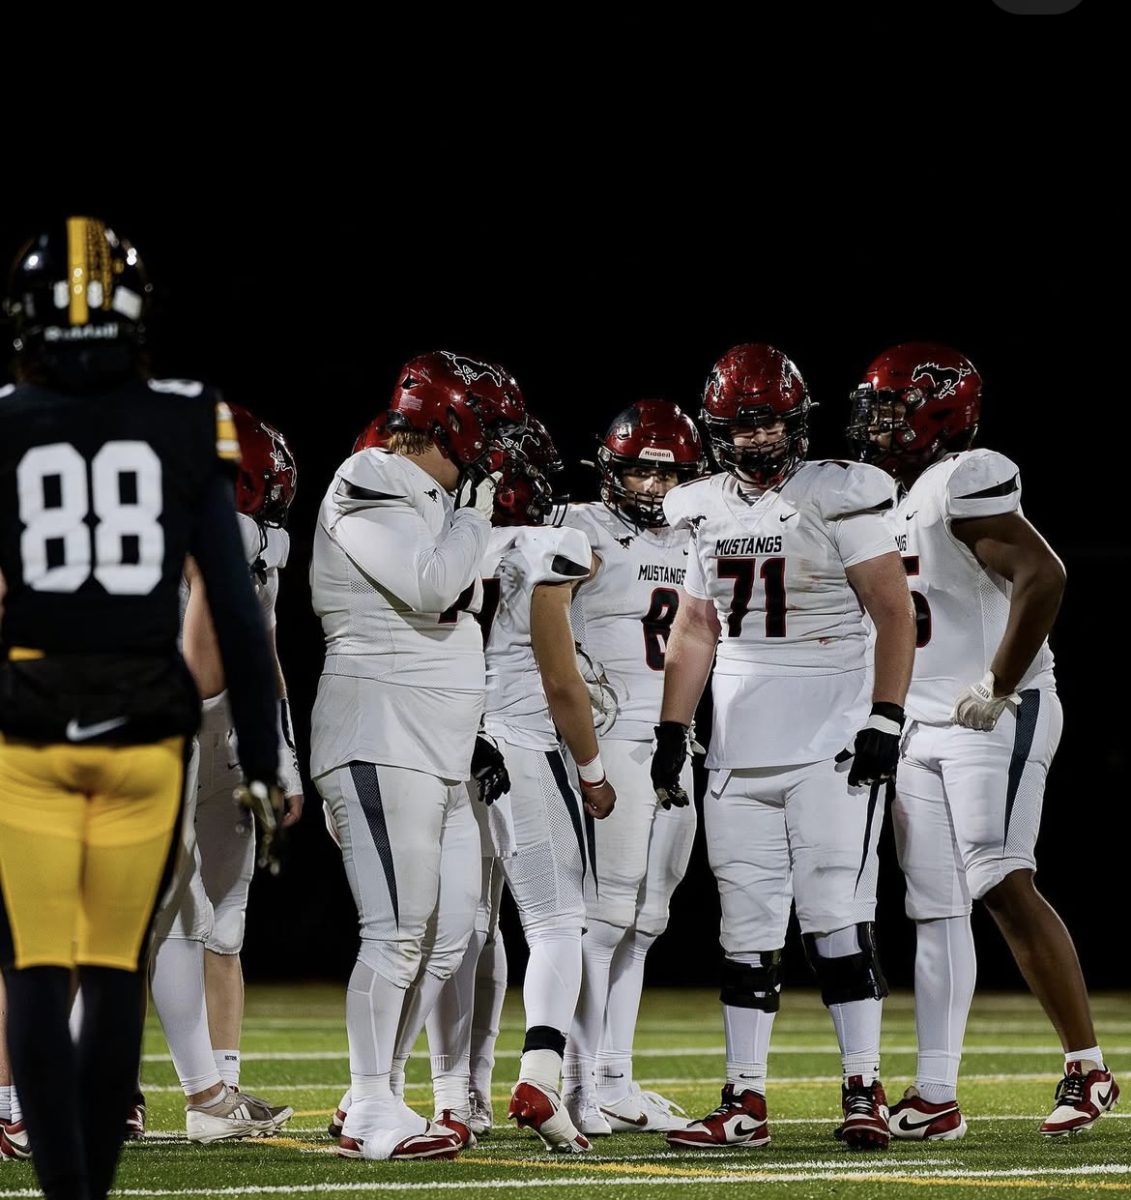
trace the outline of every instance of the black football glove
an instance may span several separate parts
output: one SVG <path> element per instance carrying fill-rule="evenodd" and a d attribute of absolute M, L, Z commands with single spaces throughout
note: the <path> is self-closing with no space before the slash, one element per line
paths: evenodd
<path fill-rule="evenodd" d="M 849 787 L 872 785 L 894 779 L 899 758 L 899 753 L 905 716 L 902 708 L 894 703 L 878 702 L 873 704 L 867 723 L 856 735 L 852 749 L 846 748 L 836 755 L 835 762 L 840 763 L 853 758 L 848 777 Z"/>
<path fill-rule="evenodd" d="M 689 727 L 677 721 L 662 721 L 654 729 L 656 745 L 651 764 L 651 778 L 656 794 L 663 808 L 682 807 L 689 805 L 689 797 L 680 783 L 680 776 L 691 742 L 691 732 Z"/>
<path fill-rule="evenodd" d="M 278 875 L 281 865 L 280 856 L 284 839 L 282 820 L 285 809 L 285 800 L 281 788 L 273 781 L 269 783 L 260 779 L 248 778 L 235 789 L 234 796 L 238 804 L 253 815 L 258 832 L 257 845 L 257 866 L 268 870 L 271 875 Z"/>
<path fill-rule="evenodd" d="M 510 790 L 510 782 L 504 758 L 493 738 L 482 732 L 477 735 L 471 763 L 471 775 L 478 785 L 478 798 L 488 806 Z"/>

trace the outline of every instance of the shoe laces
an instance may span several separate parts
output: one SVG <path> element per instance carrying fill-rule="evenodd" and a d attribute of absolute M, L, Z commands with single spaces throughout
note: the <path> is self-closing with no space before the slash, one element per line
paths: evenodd
<path fill-rule="evenodd" d="M 864 1115 L 871 1116 L 874 1112 L 874 1085 L 855 1087 L 845 1091 L 843 1107 L 846 1115 Z"/>
<path fill-rule="evenodd" d="M 1053 1102 L 1070 1107 L 1078 1107 L 1082 1105 L 1084 1100 L 1086 1079 L 1084 1075 L 1078 1072 L 1072 1072 L 1066 1074 L 1057 1086 Z"/>
<path fill-rule="evenodd" d="M 684 1109 L 674 1102 L 653 1091 L 642 1091 L 639 1096 L 649 1105 L 667 1115 L 678 1114 L 685 1117 L 689 1114 Z"/>

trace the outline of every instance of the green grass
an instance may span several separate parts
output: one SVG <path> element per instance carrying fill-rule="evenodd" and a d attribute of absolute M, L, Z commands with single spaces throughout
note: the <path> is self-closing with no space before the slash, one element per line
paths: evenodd
<path fill-rule="evenodd" d="M 183 1103 L 159 1028 L 151 1017 L 146 1033 L 144 1066 L 150 1134 L 124 1150 L 117 1185 L 125 1194 L 182 1196 L 382 1194 L 439 1195 L 463 1192 L 468 1200 L 510 1197 L 520 1188 L 534 1188 L 536 1200 L 640 1200 L 768 1195 L 777 1200 L 924 1197 L 1038 1198 L 1099 1197 L 1131 1190 L 1131 1128 L 1118 1111 L 1077 1138 L 1048 1141 L 1035 1132 L 1048 1109 L 1062 1063 L 1051 1031 L 1033 1000 L 1021 995 L 979 996 L 971 1016 L 960 1096 L 971 1130 L 963 1142 L 897 1143 L 887 1154 L 861 1155 L 844 1150 L 830 1135 L 839 1115 L 839 1063 L 832 1027 L 815 994 L 795 991 L 784 997 L 771 1053 L 768 1101 L 773 1142 L 762 1151 L 671 1153 L 658 1135 L 619 1135 L 597 1141 L 594 1153 L 564 1160 L 546 1154 L 535 1136 L 503 1127 L 455 1162 L 389 1164 L 337 1159 L 324 1132 L 327 1117 L 348 1082 L 343 986 L 249 988 L 244 1041 L 243 1087 L 297 1110 L 283 1137 L 202 1147 L 184 1142 Z M 717 1103 L 723 1065 L 721 1016 L 715 993 L 672 990 L 646 993 L 637 1036 L 636 1078 L 700 1116 Z M 887 1001 L 882 1072 L 890 1098 L 899 1097 L 914 1071 L 914 1029 L 910 997 L 901 994 Z M 1095 1014 L 1108 1063 L 1131 1084 L 1131 1003 L 1125 994 L 1096 997 Z M 493 1101 L 497 1120 L 503 1120 L 522 1037 L 521 994 L 513 988 L 505 1011 Z M 409 1068 L 408 1103 L 431 1115 L 427 1054 L 423 1042 Z M 0 1169 L 0 1197 L 37 1195 L 29 1165 L 8 1163 Z"/>

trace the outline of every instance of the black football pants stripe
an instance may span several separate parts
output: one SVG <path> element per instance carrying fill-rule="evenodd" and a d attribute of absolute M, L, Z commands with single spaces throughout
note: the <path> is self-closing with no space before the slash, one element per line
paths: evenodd
<path fill-rule="evenodd" d="M 350 773 L 374 844 L 382 864 L 391 901 L 395 923 L 399 926 L 399 909 L 395 870 L 380 790 L 376 765 L 368 762 L 354 761 L 349 764 Z"/>
<path fill-rule="evenodd" d="M 854 887 L 854 894 L 859 885 L 864 870 L 867 864 L 875 813 L 881 787 L 885 793 L 885 805 L 890 804 L 893 798 L 895 786 L 894 780 L 890 779 L 885 783 L 877 780 L 872 783 L 870 788 L 867 808 L 865 829 L 863 839 L 861 859 Z"/>
<path fill-rule="evenodd" d="M 1012 813 L 1022 775 L 1032 747 L 1040 708 L 1040 693 L 1038 689 L 1027 689 L 1021 693 L 1021 702 L 1017 714 L 1014 744 L 1009 765 L 1006 804 L 1002 846 L 1004 852 Z"/>
<path fill-rule="evenodd" d="M 583 830 L 582 817 L 578 807 L 576 795 L 569 781 L 564 761 L 559 751 L 552 750 L 544 752 L 557 784 L 575 832 L 582 864 L 582 878 L 584 878 L 587 867 L 586 840 Z"/>

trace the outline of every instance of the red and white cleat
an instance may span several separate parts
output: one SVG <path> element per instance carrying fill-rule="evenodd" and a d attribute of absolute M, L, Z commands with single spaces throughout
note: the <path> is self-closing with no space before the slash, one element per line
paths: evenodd
<path fill-rule="evenodd" d="M 145 1124 L 147 1112 L 144 1094 L 138 1092 L 135 1096 L 127 1113 L 125 1136 L 125 1140 L 135 1140 L 143 1138 L 145 1133 Z"/>
<path fill-rule="evenodd" d="M 1111 1073 L 1089 1059 L 1069 1062 L 1066 1073 L 1056 1088 L 1053 1110 L 1040 1126 L 1039 1133 L 1049 1137 L 1075 1133 L 1088 1128 L 1101 1116 L 1112 1109 L 1118 1101 L 1120 1090 Z"/>
<path fill-rule="evenodd" d="M 375 1161 L 425 1159 L 455 1159 L 463 1148 L 459 1133 L 428 1121 L 424 1130 L 406 1134 L 404 1128 L 393 1130 L 377 1130 L 362 1139 L 343 1134 L 339 1141 L 338 1156 L 345 1158 L 362 1158 Z"/>
<path fill-rule="evenodd" d="M 889 1112 L 883 1087 L 878 1079 L 869 1085 L 864 1085 L 861 1076 L 851 1076 L 842 1087 L 842 1107 L 844 1121 L 834 1132 L 834 1136 L 853 1150 L 886 1150 L 890 1143 Z"/>
<path fill-rule="evenodd" d="M 520 1080 L 513 1089 L 508 1111 L 508 1119 L 514 1119 L 518 1127 L 532 1128 L 550 1151 L 557 1153 L 583 1153 L 590 1149 L 590 1141 L 576 1129 L 558 1093 L 534 1083 Z"/>
<path fill-rule="evenodd" d="M 672 1147 L 699 1149 L 714 1149 L 730 1147 L 761 1148 L 772 1140 L 768 1128 L 765 1096 L 751 1090 L 744 1090 L 736 1095 L 734 1085 L 728 1083 L 722 1090 L 721 1103 L 715 1110 L 703 1118 L 690 1121 L 684 1128 L 669 1130 L 665 1135 L 667 1144 Z"/>
<path fill-rule="evenodd" d="M 924 1100 L 915 1086 L 907 1088 L 901 1100 L 890 1106 L 888 1125 L 891 1137 L 904 1140 L 956 1140 L 964 1137 L 967 1131 L 967 1125 L 956 1100 L 936 1103 Z"/>
<path fill-rule="evenodd" d="M 468 1122 L 453 1113 L 452 1109 L 444 1109 L 433 1118 L 433 1126 L 446 1128 L 459 1136 L 461 1143 L 461 1149 L 468 1149 L 474 1147 L 477 1143 L 477 1139 Z"/>
<path fill-rule="evenodd" d="M 25 1160 L 31 1158 L 31 1149 L 24 1121 L 12 1122 L 0 1120 L 0 1160 Z"/>

